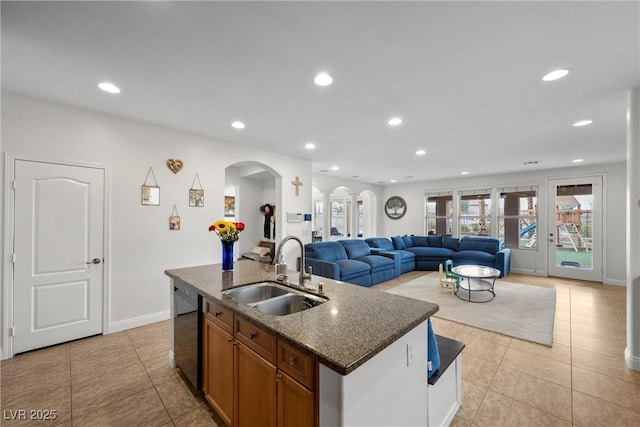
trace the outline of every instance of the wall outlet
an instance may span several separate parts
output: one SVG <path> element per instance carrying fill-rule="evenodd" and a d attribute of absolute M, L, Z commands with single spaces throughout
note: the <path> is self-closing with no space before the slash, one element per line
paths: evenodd
<path fill-rule="evenodd" d="M 414 361 L 414 345 L 413 343 L 409 343 L 406 345 L 407 351 L 407 367 L 411 366 Z"/>

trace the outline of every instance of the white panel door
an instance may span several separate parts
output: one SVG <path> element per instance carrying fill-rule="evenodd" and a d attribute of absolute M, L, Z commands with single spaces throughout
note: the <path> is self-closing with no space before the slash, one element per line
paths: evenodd
<path fill-rule="evenodd" d="M 602 208 L 603 194 L 603 178 L 599 176 L 590 177 L 559 179 L 549 180 L 549 226 L 548 247 L 549 263 L 548 274 L 551 276 L 601 282 L 603 277 L 602 247 L 603 229 L 603 212 Z"/>
<path fill-rule="evenodd" d="M 104 173 L 104 169 L 30 161 L 16 160 L 14 187 L 15 200 L 14 279 L 14 331 L 13 352 L 17 353 L 101 333 L 103 328 Z"/>

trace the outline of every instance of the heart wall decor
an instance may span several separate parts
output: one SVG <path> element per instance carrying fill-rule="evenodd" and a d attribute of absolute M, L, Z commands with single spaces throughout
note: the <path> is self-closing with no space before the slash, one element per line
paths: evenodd
<path fill-rule="evenodd" d="M 181 170 L 183 166 L 183 162 L 179 159 L 175 159 L 169 158 L 166 162 L 167 167 L 175 174 L 176 174 Z"/>

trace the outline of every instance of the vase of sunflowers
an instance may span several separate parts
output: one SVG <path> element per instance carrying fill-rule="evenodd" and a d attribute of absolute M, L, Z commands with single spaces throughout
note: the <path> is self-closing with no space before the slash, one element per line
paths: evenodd
<path fill-rule="evenodd" d="M 209 227 L 209 231 L 215 231 L 220 239 L 222 246 L 222 270 L 225 271 L 233 270 L 234 260 L 234 245 L 237 240 L 239 240 L 239 233 L 244 230 L 245 226 L 243 222 L 235 222 L 222 220 L 218 220 Z"/>

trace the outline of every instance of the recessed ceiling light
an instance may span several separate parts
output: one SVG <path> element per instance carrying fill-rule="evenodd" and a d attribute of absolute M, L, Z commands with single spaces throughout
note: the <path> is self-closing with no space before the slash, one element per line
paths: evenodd
<path fill-rule="evenodd" d="M 542 80 L 545 81 L 552 81 L 557 80 L 564 77 L 569 74 L 569 70 L 567 69 L 557 69 L 543 76 Z"/>
<path fill-rule="evenodd" d="M 392 126 L 397 126 L 401 124 L 402 123 L 402 119 L 398 117 L 394 117 L 388 120 L 388 124 Z"/>
<path fill-rule="evenodd" d="M 237 129 L 243 129 L 245 128 L 245 124 L 243 122 L 239 121 L 235 121 L 230 125 L 233 127 Z"/>
<path fill-rule="evenodd" d="M 331 169 L 332 170 L 336 171 L 340 169 L 339 168 L 338 166 L 332 166 Z"/>
<path fill-rule="evenodd" d="M 395 183 L 398 182 L 394 179 L 391 179 L 390 181 L 391 183 Z"/>
<path fill-rule="evenodd" d="M 316 148 L 315 144 L 311 142 L 310 142 L 306 144 L 305 147 L 308 150 L 312 150 Z"/>
<path fill-rule="evenodd" d="M 315 76 L 314 81 L 316 85 L 321 86 L 327 86 L 332 84 L 333 80 L 333 79 L 330 75 L 325 72 L 322 72 Z"/>
<path fill-rule="evenodd" d="M 467 175 L 470 173 L 468 171 L 465 171 L 461 172 L 461 175 Z"/>
<path fill-rule="evenodd" d="M 426 154 L 426 150 L 422 149 L 418 149 L 420 150 L 417 150 L 415 154 L 418 155 L 424 155 Z"/>
<path fill-rule="evenodd" d="M 577 122 L 572 125 L 575 127 L 579 127 L 589 125 L 593 123 L 593 122 L 594 121 L 586 119 L 588 120 L 582 120 Z"/>
<path fill-rule="evenodd" d="M 120 93 L 120 89 L 115 85 L 111 83 L 107 82 L 103 82 L 98 84 L 98 87 L 102 90 L 109 93 L 115 94 Z"/>
<path fill-rule="evenodd" d="M 575 159 L 571 161 L 574 163 L 579 163 L 584 161 L 584 159 Z"/>

